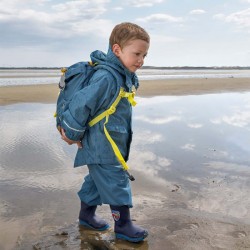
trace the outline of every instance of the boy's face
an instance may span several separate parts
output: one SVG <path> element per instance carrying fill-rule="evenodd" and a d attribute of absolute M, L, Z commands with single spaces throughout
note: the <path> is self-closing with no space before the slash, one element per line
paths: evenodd
<path fill-rule="evenodd" d="M 118 44 L 114 44 L 112 48 L 114 53 L 128 70 L 133 73 L 143 65 L 145 56 L 146 56 L 149 48 L 149 43 L 143 40 L 138 39 L 130 41 L 127 45 L 126 44 L 122 50 Z"/>

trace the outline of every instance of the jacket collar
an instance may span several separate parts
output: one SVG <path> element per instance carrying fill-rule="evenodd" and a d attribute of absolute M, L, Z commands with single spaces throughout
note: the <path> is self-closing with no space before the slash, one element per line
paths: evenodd
<path fill-rule="evenodd" d="M 116 71 L 118 71 L 121 75 L 125 77 L 125 83 L 129 90 L 131 90 L 133 85 L 136 89 L 139 87 L 139 83 L 138 78 L 136 74 L 131 72 L 126 68 L 124 66 L 114 53 L 112 51 L 110 46 L 109 46 L 107 54 L 104 53 L 104 52 L 97 50 L 93 52 L 92 52 L 90 56 L 93 63 L 98 63 L 98 65 L 106 66 L 107 70 L 109 70 L 109 66 L 110 67 Z"/>

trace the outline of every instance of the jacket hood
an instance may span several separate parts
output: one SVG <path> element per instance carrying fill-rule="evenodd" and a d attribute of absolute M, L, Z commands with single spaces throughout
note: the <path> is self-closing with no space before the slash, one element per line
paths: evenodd
<path fill-rule="evenodd" d="M 133 85 L 136 89 L 140 86 L 139 85 L 138 78 L 136 74 L 131 72 L 127 69 L 125 68 L 121 62 L 117 57 L 112 51 L 110 45 L 107 54 L 99 50 L 93 51 L 90 55 L 90 57 L 93 63 L 97 63 L 99 65 L 95 66 L 98 68 L 102 68 L 106 69 L 112 73 L 113 75 L 117 74 L 117 70 L 125 79 L 125 82 L 126 86 L 131 90 Z"/>

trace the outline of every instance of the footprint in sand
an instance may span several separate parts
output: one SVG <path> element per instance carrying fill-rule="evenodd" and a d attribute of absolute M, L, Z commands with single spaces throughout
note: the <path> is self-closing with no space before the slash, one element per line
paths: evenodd
<path fill-rule="evenodd" d="M 190 223 L 186 224 L 186 227 L 184 228 L 189 229 L 198 229 L 199 227 L 200 226 L 196 223 Z"/>
<path fill-rule="evenodd" d="M 246 232 L 242 231 L 235 231 L 230 234 L 230 235 L 234 237 L 235 238 L 243 238 L 247 236 Z"/>

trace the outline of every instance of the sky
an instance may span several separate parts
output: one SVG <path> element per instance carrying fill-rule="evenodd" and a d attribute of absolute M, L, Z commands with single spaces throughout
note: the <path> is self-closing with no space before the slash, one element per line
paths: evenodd
<path fill-rule="evenodd" d="M 109 35 L 116 24 L 123 22 L 133 22 L 144 28 L 149 34 L 151 38 L 150 47 L 144 65 L 149 66 L 250 66 L 250 0 L 131 0 L 125 1 L 103 0 L 78 0 L 74 1 L 66 0 L 0 0 L 0 67 L 57 67 L 68 66 L 79 61 L 88 61 L 90 53 L 95 50 L 101 50 L 106 53 L 108 48 Z"/>

